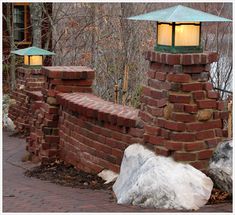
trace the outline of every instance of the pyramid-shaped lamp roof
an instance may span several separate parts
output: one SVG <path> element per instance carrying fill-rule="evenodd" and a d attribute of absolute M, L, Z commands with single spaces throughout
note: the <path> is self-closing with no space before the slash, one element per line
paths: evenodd
<path fill-rule="evenodd" d="M 221 17 L 211 14 L 204 12 L 180 5 L 179 5 L 177 6 L 176 6 L 151 12 L 149 13 L 143 14 L 136 16 L 129 17 L 128 19 L 133 20 L 157 21 L 172 22 L 231 22 L 232 20 Z"/>
<path fill-rule="evenodd" d="M 55 53 L 49 51 L 36 47 L 32 46 L 32 47 L 22 49 L 14 51 L 11 51 L 12 55 L 13 54 L 24 56 L 38 56 L 36 55 L 42 56 L 55 55 Z"/>

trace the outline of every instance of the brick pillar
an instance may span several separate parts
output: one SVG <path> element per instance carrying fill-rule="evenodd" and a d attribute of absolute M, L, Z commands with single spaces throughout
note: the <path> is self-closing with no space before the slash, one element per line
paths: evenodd
<path fill-rule="evenodd" d="M 35 104 L 35 115 L 33 121 L 34 123 L 32 131 L 28 140 L 28 145 L 27 150 L 33 155 L 39 158 L 42 162 L 47 161 L 54 160 L 58 156 L 59 144 L 59 130 L 58 126 L 59 118 L 59 111 L 60 107 L 57 101 L 56 96 L 57 94 L 65 92 L 81 92 L 88 93 L 92 92 L 92 84 L 95 74 L 93 70 L 87 67 L 64 67 L 59 66 L 55 67 L 43 67 L 42 71 L 45 77 L 45 85 L 42 90 L 43 98 L 43 102 Z"/>
<path fill-rule="evenodd" d="M 30 98 L 28 94 L 30 92 L 34 92 L 39 91 L 41 90 L 43 85 L 44 85 L 44 77 L 42 73 L 41 69 L 35 69 L 28 67 L 20 67 L 16 69 L 17 74 L 17 78 L 16 89 L 11 92 L 10 97 L 15 100 L 14 104 L 10 105 L 9 110 L 9 117 L 12 119 L 16 126 L 16 130 L 20 133 L 24 134 L 26 137 L 29 133 L 29 115 L 28 115 L 30 108 Z"/>
<path fill-rule="evenodd" d="M 199 169 L 204 170 L 208 167 L 208 162 L 215 148 L 222 138 L 222 126 L 221 111 L 224 111 L 223 101 L 218 101 L 218 93 L 213 90 L 212 84 L 208 82 L 209 78 L 210 63 L 216 62 L 218 57 L 216 53 L 210 53 L 206 52 L 197 54 L 179 54 L 161 53 L 150 51 L 145 54 L 145 58 L 150 61 L 148 75 L 148 85 L 144 86 L 141 101 L 141 110 L 139 114 L 145 124 L 144 143 L 156 151 L 156 153 L 165 156 L 171 156 L 177 161 L 181 161 L 189 163 Z"/>

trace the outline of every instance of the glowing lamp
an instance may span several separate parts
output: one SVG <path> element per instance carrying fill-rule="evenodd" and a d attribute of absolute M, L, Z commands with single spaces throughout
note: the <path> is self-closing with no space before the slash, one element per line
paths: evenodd
<path fill-rule="evenodd" d="M 22 49 L 10 52 L 17 55 L 24 56 L 24 65 L 29 66 L 42 66 L 43 64 L 43 56 L 55 55 L 55 53 L 42 49 L 35 47 L 31 47 L 23 49 Z"/>
<path fill-rule="evenodd" d="M 227 22 L 232 20 L 217 16 L 187 7 L 179 5 L 170 8 L 159 10 L 144 14 L 136 16 L 130 17 L 127 19 L 133 20 L 137 20 L 156 21 L 156 26 L 157 32 L 155 50 L 160 52 L 181 53 L 187 53 L 202 52 L 203 50 L 201 46 L 201 26 L 202 22 Z"/>

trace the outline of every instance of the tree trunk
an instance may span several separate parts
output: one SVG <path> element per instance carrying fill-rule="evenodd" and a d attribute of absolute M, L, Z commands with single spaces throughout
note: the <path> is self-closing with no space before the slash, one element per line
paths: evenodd
<path fill-rule="evenodd" d="M 32 45 L 41 48 L 41 29 L 42 13 L 42 9 L 43 3 L 33 3 L 31 4 L 30 5 L 31 18 L 32 28 L 32 40 L 33 38 Z"/>
<path fill-rule="evenodd" d="M 12 4 L 8 3 L 7 4 L 7 15 L 6 20 L 9 36 L 10 47 L 10 51 L 15 50 L 14 35 L 14 34 L 11 22 L 11 16 L 14 12 Z M 14 54 L 10 56 L 10 84 L 11 90 L 14 90 L 16 85 L 15 65 L 15 62 L 16 58 Z"/>

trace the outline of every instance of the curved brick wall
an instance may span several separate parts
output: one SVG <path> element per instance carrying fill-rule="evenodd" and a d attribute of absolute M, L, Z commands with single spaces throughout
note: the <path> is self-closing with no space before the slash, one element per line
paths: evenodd
<path fill-rule="evenodd" d="M 139 115 L 145 123 L 144 143 L 153 149 L 159 154 L 166 156 L 172 156 L 175 160 L 189 163 L 199 169 L 205 170 L 212 155 L 213 151 L 222 138 L 222 130 L 223 118 L 228 117 L 224 102 L 218 101 L 218 93 L 213 90 L 212 85 L 209 81 L 209 77 L 210 63 L 217 61 L 217 53 L 179 54 L 159 53 L 150 51 L 146 53 L 146 58 L 150 63 L 148 74 L 148 84 L 143 90 L 141 110 Z"/>
<path fill-rule="evenodd" d="M 57 101 L 61 104 L 59 124 L 59 132 L 60 140 L 59 149 L 60 157 L 64 160 L 74 165 L 79 169 L 89 172 L 97 173 L 104 169 L 109 169 L 119 173 L 119 169 L 125 148 L 134 143 L 142 143 L 143 133 L 142 125 L 138 117 L 138 110 L 130 107 L 114 104 L 115 103 L 105 101 L 91 94 L 83 93 L 66 93 L 57 95 Z"/>

